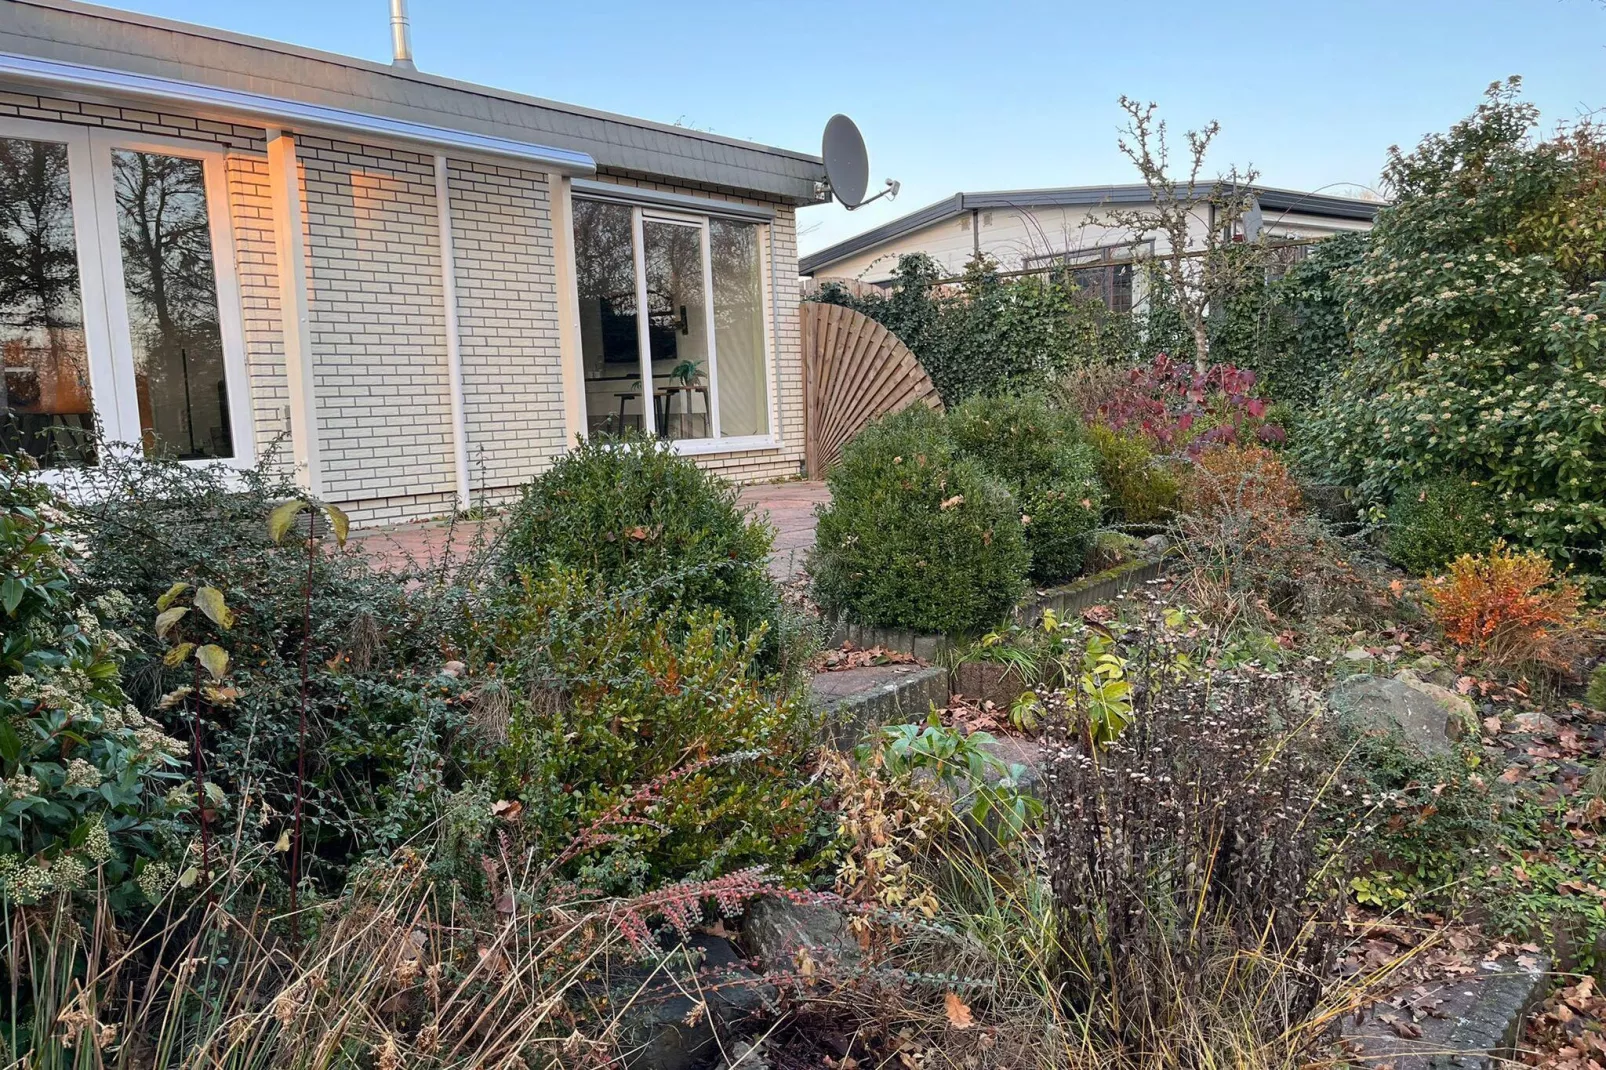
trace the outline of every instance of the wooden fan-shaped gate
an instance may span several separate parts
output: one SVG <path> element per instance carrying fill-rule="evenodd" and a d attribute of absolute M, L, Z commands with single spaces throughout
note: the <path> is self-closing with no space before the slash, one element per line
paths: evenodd
<path fill-rule="evenodd" d="M 907 346 L 881 324 L 856 311 L 833 303 L 805 302 L 801 309 L 806 401 L 806 466 L 810 477 L 819 478 L 839 459 L 843 446 L 870 421 L 913 404 L 924 404 L 939 411 L 944 406 L 930 377 Z"/>

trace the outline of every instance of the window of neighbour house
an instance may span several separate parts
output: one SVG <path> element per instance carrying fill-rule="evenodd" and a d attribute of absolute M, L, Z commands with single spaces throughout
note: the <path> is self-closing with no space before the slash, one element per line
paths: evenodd
<path fill-rule="evenodd" d="M 588 432 L 608 436 L 626 428 L 636 428 L 697 448 L 768 437 L 770 395 L 761 260 L 761 224 L 616 202 L 576 198 L 573 208 L 577 286 Z"/>
<path fill-rule="evenodd" d="M 45 468 L 94 463 L 96 439 L 129 444 L 145 453 L 193 461 L 251 459 L 241 328 L 232 272 L 222 152 L 214 148 L 41 123 L 0 120 L 0 359 L 4 363 L 5 392 L 0 401 L 0 448 L 32 454 Z"/>
<path fill-rule="evenodd" d="M 1099 301 L 1114 313 L 1127 313 L 1133 309 L 1133 249 L 1127 245 L 1117 246 L 1098 246 L 1076 251 L 1034 255 L 1023 258 L 1023 266 L 1029 268 L 1045 268 L 1060 267 L 1067 269 L 1069 280 L 1084 294 Z"/>

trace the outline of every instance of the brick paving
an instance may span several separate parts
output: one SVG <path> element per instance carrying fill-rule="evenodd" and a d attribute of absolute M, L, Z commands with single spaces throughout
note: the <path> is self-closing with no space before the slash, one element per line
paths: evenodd
<path fill-rule="evenodd" d="M 778 531 L 769 570 L 778 580 L 787 581 L 801 574 L 805 558 L 814 541 L 816 506 L 830 500 L 824 482 L 793 482 L 749 485 L 741 489 L 740 502 L 753 508 L 755 514 L 766 519 Z M 364 529 L 354 533 L 350 543 L 383 567 L 438 566 L 448 546 L 448 532 L 452 552 L 459 557 L 485 526 L 485 537 L 492 537 L 502 518 L 496 517 L 483 521 L 424 521 Z"/>

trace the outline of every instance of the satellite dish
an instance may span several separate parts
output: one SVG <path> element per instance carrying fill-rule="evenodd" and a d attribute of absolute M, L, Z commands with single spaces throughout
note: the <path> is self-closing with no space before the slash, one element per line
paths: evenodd
<path fill-rule="evenodd" d="M 846 207 L 851 210 L 865 203 L 869 177 L 869 160 L 864 140 L 855 123 L 847 115 L 835 114 L 826 124 L 822 141 L 822 155 L 828 181 L 833 195 Z"/>

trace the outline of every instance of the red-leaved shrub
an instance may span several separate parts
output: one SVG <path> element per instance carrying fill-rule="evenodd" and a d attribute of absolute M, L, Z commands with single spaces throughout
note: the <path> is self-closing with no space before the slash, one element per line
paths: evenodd
<path fill-rule="evenodd" d="M 1212 365 L 1201 373 L 1191 364 L 1159 353 L 1150 364 L 1131 369 L 1124 380 L 1096 403 L 1087 415 L 1089 422 L 1142 433 L 1165 451 L 1185 447 L 1194 454 L 1210 446 L 1257 441 L 1276 445 L 1286 440 L 1285 429 L 1264 419 L 1269 403 L 1254 394 L 1256 373 L 1228 364 Z"/>

